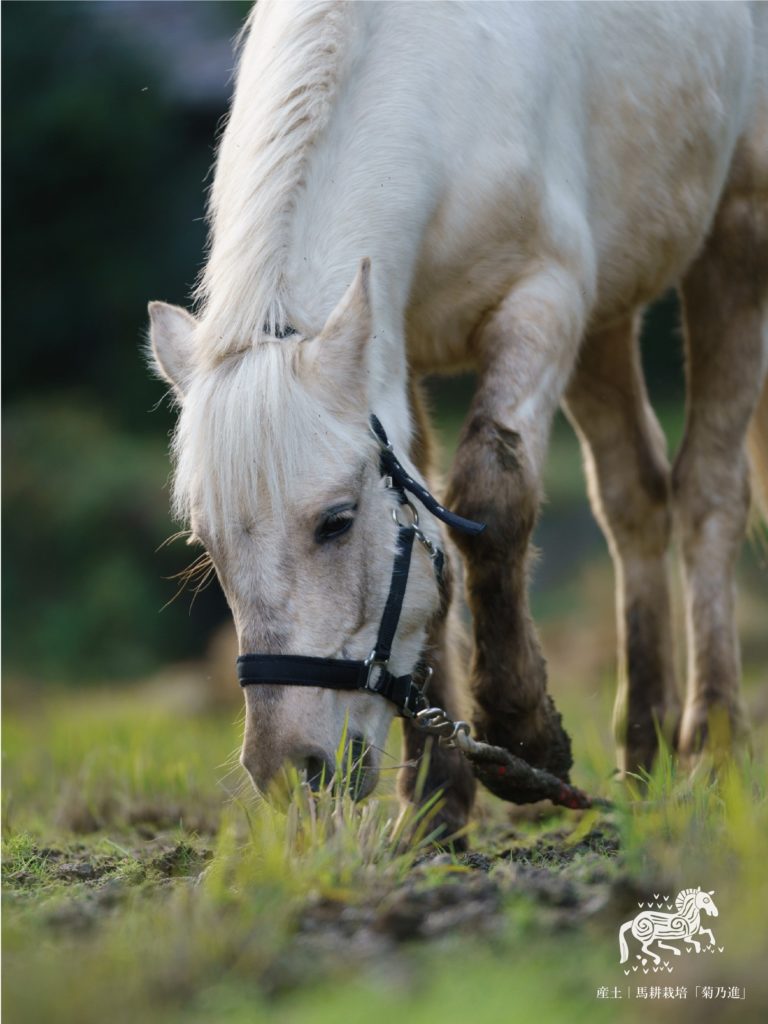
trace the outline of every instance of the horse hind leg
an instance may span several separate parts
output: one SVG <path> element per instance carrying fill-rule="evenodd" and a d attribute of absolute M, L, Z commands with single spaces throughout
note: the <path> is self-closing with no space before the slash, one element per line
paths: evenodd
<path fill-rule="evenodd" d="M 581 441 L 592 508 L 608 542 L 615 568 L 616 586 L 619 681 L 614 712 L 614 725 L 621 771 L 650 770 L 661 732 L 672 744 L 679 717 L 679 702 L 674 675 L 667 554 L 671 532 L 670 477 L 664 437 L 648 401 L 638 349 L 638 318 L 630 318 L 606 330 L 587 337 L 565 396 L 564 409 Z"/>
<path fill-rule="evenodd" d="M 681 289 L 685 312 L 688 404 L 685 434 L 673 473 L 673 498 L 684 560 L 688 659 L 688 681 L 680 744 L 683 754 L 695 754 L 706 743 L 712 750 L 725 752 L 746 733 L 746 719 L 740 696 L 740 652 L 734 620 L 734 564 L 745 533 L 750 496 L 745 440 L 751 419 L 758 403 L 768 364 L 768 337 L 764 318 L 768 296 L 768 205 L 764 199 L 768 184 L 768 154 L 764 154 L 762 192 L 744 150 L 737 154 L 731 184 L 723 199 L 705 247 L 684 278 Z"/>
<path fill-rule="evenodd" d="M 654 951 L 649 948 L 654 939 L 652 938 L 642 943 L 642 949 L 645 954 L 653 960 L 657 966 L 661 962 L 661 957 Z"/>

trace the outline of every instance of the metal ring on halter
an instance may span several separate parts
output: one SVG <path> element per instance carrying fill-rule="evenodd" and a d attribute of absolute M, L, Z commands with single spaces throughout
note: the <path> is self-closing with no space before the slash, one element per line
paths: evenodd
<path fill-rule="evenodd" d="M 419 521 L 419 516 L 416 507 L 406 498 L 400 505 L 392 509 L 392 516 L 394 521 L 398 526 L 406 528 L 411 527 L 419 533 L 418 527 Z M 406 508 L 409 510 L 411 521 L 407 523 L 402 523 L 398 517 L 398 512 Z"/>

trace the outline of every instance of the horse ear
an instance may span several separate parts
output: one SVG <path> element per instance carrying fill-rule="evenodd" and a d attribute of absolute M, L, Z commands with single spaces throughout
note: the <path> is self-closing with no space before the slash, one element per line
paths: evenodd
<path fill-rule="evenodd" d="M 708 895 L 713 896 L 715 892 L 714 890 L 710 891 L 709 891 Z"/>
<path fill-rule="evenodd" d="M 354 280 L 328 319 L 321 333 L 307 347 L 309 387 L 316 385 L 326 398 L 337 399 L 340 405 L 348 407 L 362 403 L 366 410 L 368 405 L 367 384 L 368 359 L 367 350 L 372 331 L 372 315 L 370 293 L 370 260 L 366 258 L 361 263 Z"/>
<path fill-rule="evenodd" d="M 179 399 L 183 397 L 193 364 L 193 335 L 198 322 L 182 308 L 158 301 L 149 302 L 151 354 L 152 361 L 159 376 L 172 385 Z"/>

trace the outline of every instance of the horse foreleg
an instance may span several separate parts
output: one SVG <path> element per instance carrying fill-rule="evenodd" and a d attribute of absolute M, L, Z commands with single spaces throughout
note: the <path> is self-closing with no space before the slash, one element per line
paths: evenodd
<path fill-rule="evenodd" d="M 476 337 L 481 372 L 477 390 L 459 442 L 448 497 L 449 505 L 462 515 L 486 522 L 487 528 L 478 538 L 454 537 L 465 558 L 467 599 L 473 616 L 474 643 L 470 685 L 475 701 L 474 724 L 478 737 L 504 747 L 528 761 L 566 779 L 572 763 L 570 742 L 546 688 L 545 664 L 527 603 L 527 555 L 539 504 L 541 472 L 551 420 L 572 369 L 582 329 L 581 293 L 575 282 L 556 271 L 548 271 L 517 289 L 488 320 Z M 524 792 L 515 797 L 525 801 Z"/>
<path fill-rule="evenodd" d="M 710 929 L 706 929 L 702 927 L 697 934 L 700 935 L 709 935 L 709 944 L 714 945 L 716 940 L 713 933 Z"/>
<path fill-rule="evenodd" d="M 681 953 L 680 949 L 672 945 L 657 940 L 657 948 L 664 949 L 672 951 L 676 955 L 680 957 Z"/>
<path fill-rule="evenodd" d="M 454 847 L 466 847 L 466 841 L 463 837 L 453 838 L 467 823 L 475 794 L 475 781 L 468 761 L 458 749 L 446 749 L 414 727 L 408 719 L 403 720 L 403 767 L 398 776 L 398 791 L 405 816 L 413 813 L 413 806 L 423 804 L 440 794 L 435 811 L 430 816 L 426 826 L 428 832 L 438 831 L 437 842 L 450 839 Z M 451 611 L 453 588 L 450 557 L 446 557 L 443 579 L 440 610 L 428 627 L 423 660 L 432 671 L 427 695 L 431 703 L 446 710 L 455 719 L 463 717 L 458 697 L 457 677 L 460 672 L 459 658 L 452 642 L 452 634 L 461 624 L 453 622 Z M 411 457 L 425 478 L 429 480 L 432 458 L 432 446 L 428 419 L 418 384 L 411 380 L 410 401 L 415 427 Z M 413 815 L 414 824 L 420 825 L 419 817 Z"/>
<path fill-rule="evenodd" d="M 699 953 L 701 949 L 701 944 L 697 940 L 690 936 L 683 936 L 684 941 L 693 946 L 694 946 L 696 953 Z"/>

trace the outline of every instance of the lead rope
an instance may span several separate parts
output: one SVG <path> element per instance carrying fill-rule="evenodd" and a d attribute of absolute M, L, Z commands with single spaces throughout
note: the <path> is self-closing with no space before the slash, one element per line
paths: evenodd
<path fill-rule="evenodd" d="M 601 798 L 591 798 L 586 793 L 544 770 L 536 768 L 504 748 L 474 739 L 471 735 L 471 726 L 465 721 L 454 721 L 442 708 L 425 706 L 412 720 L 415 727 L 428 735 L 435 736 L 442 747 L 459 750 L 471 762 L 475 776 L 491 792 L 502 799 L 518 804 L 532 803 L 547 799 L 557 805 L 572 809 L 585 809 L 595 807 L 610 808 L 612 803 Z"/>

